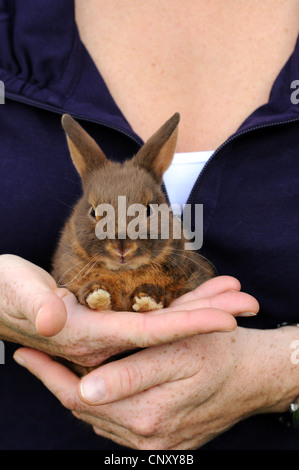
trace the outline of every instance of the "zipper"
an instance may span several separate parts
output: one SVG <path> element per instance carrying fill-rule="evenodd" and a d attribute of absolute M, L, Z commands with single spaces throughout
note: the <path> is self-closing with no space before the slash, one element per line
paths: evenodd
<path fill-rule="evenodd" d="M 82 115 L 75 113 L 71 113 L 74 118 L 98 124 L 114 130 L 121 133 L 125 135 L 138 144 L 140 148 L 144 143 L 141 138 L 131 134 L 126 130 L 118 126 L 113 125 L 105 121 L 95 119 Z M 34 107 L 52 112 L 59 114 L 70 113 L 70 112 L 59 109 L 53 106 L 47 104 L 43 104 L 25 97 L 16 95 L 7 91 L 5 96 L 9 99 L 26 104 Z M 161 188 L 164 195 L 168 204 L 170 203 L 167 191 L 163 181 Z"/>
<path fill-rule="evenodd" d="M 273 123 L 263 124 L 245 130 L 234 134 L 231 136 L 219 146 L 207 161 L 203 167 L 194 184 L 187 200 L 187 204 L 192 204 L 195 194 L 207 168 L 224 147 L 226 147 L 228 144 L 242 136 L 254 131 L 266 128 L 299 121 L 299 117 L 286 120 L 278 121 Z M 140 148 L 144 143 L 140 137 L 133 135 L 128 131 L 119 126 L 113 125 L 106 121 L 100 120 L 75 113 L 71 113 L 74 118 L 93 123 L 98 124 L 116 131 L 126 136 L 136 143 L 137 143 Z M 30 105 L 34 107 L 59 114 L 69 113 L 71 112 L 61 109 L 59 109 L 54 106 L 46 104 L 42 104 L 34 100 L 7 92 L 6 93 L 6 97 L 15 101 Z M 169 204 L 169 200 L 166 188 L 164 182 L 162 184 L 162 189 L 166 198 Z"/>
<path fill-rule="evenodd" d="M 79 119 L 84 121 L 93 123 L 98 124 L 116 131 L 128 137 L 133 141 L 138 144 L 139 148 L 143 145 L 143 141 L 135 135 L 133 135 L 128 131 L 119 126 L 110 123 L 106 121 L 88 117 L 84 115 L 79 114 L 57 108 L 51 105 L 39 103 L 39 102 L 25 97 L 19 96 L 9 92 L 6 92 L 5 95 L 8 99 L 25 104 L 61 115 L 65 113 L 71 114 L 75 119 Z"/>
<path fill-rule="evenodd" d="M 207 161 L 204 165 L 196 181 L 193 186 L 187 201 L 187 204 L 192 204 L 195 194 L 200 183 L 204 176 L 204 173 L 209 165 L 213 162 L 215 156 L 219 154 L 223 148 L 236 139 L 253 131 L 261 129 L 299 121 L 299 116 L 298 118 L 294 118 L 282 121 L 278 121 L 273 123 L 263 124 L 253 127 L 232 135 L 224 142 L 219 146 Z"/>

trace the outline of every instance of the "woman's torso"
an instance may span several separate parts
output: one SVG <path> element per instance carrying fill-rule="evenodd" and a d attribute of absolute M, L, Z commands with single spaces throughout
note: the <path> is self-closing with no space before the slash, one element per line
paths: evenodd
<path fill-rule="evenodd" d="M 0 234 L 2 252 L 18 254 L 47 269 L 61 228 L 81 190 L 75 170 L 71 163 L 60 122 L 60 113 L 65 111 L 85 117 L 81 123 L 98 141 L 102 148 L 120 161 L 136 152 L 136 141 L 129 138 L 126 124 L 123 132 L 116 131 L 122 120 L 102 85 L 102 81 L 79 44 L 70 51 L 73 30 L 72 1 L 32 2 L 32 10 L 22 2 L 14 2 L 14 8 L 0 0 L 2 27 L 0 65 L 10 78 L 6 83 L 6 104 L 0 108 L 1 149 L 0 168 L 0 211 L 1 215 Z M 299 45 L 296 52 L 276 84 L 271 103 L 247 121 L 247 128 L 260 129 L 244 133 L 223 147 L 205 170 L 193 196 L 193 203 L 203 203 L 205 220 L 204 247 L 206 257 L 212 257 L 220 274 L 231 274 L 240 279 L 244 291 L 251 293 L 260 301 L 261 309 L 259 316 L 244 320 L 244 327 L 270 328 L 283 321 L 298 321 L 298 198 L 299 109 L 290 102 L 290 82 L 299 77 Z M 265 43 L 260 39 L 256 46 L 259 62 L 250 58 L 246 49 L 250 41 L 231 40 L 235 48 L 232 57 L 235 73 L 233 86 L 227 87 L 230 62 L 221 62 L 229 27 L 222 25 L 217 34 L 222 36 L 213 52 L 210 45 L 215 29 L 212 24 L 219 16 L 205 14 L 201 24 L 207 27 L 200 56 L 193 44 L 195 39 L 191 27 L 189 55 L 176 82 L 168 66 L 164 75 L 158 68 L 159 56 L 163 51 L 158 50 L 153 75 L 147 79 L 145 69 L 137 75 L 130 72 L 130 64 L 116 47 L 117 63 L 103 42 L 100 49 L 120 73 L 107 74 L 102 66 L 106 81 L 112 91 L 111 76 L 119 85 L 123 100 L 127 98 L 127 107 L 121 103 L 121 108 L 143 139 L 176 109 L 182 113 L 179 151 L 213 149 L 258 105 L 266 100 L 273 82 L 294 45 L 289 34 L 294 38 L 298 22 L 293 1 L 279 3 L 275 0 L 259 2 L 225 0 L 225 2 L 205 2 L 201 9 L 221 4 L 267 5 L 274 10 L 270 13 L 287 25 L 289 40 L 284 40 L 266 11 L 260 30 L 278 54 L 279 60 L 269 75 L 264 95 L 257 102 L 257 87 L 263 87 L 265 78 L 258 75 L 267 57 Z M 13 345 L 6 345 L 6 364 L 1 371 L 2 382 L 10 386 L 1 387 L 0 411 L 2 432 L 0 449 L 118 449 L 117 444 L 100 439 L 90 428 L 70 419 L 68 413 L 39 381 L 15 364 L 12 358 Z M 214 449 L 298 449 L 299 435 L 290 429 L 283 430 L 273 415 L 268 417 L 258 416 L 242 423 L 207 446 Z M 236 47 L 241 49 L 248 64 L 255 67 L 250 79 L 245 74 L 241 83 L 238 73 Z M 97 0 L 101 16 L 98 29 L 110 26 L 107 17 L 111 5 L 121 6 L 119 1 L 110 2 Z M 164 14 L 169 25 L 176 20 L 177 37 L 184 37 L 180 32 L 182 13 Z M 150 94 L 164 91 L 168 99 L 152 101 Z M 128 17 L 120 10 L 117 21 L 128 21 Z M 243 115 L 237 115 L 233 108 L 240 103 Z M 147 4 L 163 6 L 165 0 L 156 0 Z M 132 8 L 135 16 L 135 0 L 123 3 Z M 26 98 L 34 99 L 38 106 L 30 106 Z M 178 66 L 178 57 L 166 54 Z M 245 107 L 244 92 L 251 94 Z M 119 28 L 120 42 L 127 39 Z M 108 116 L 108 125 L 101 124 L 102 118 Z M 185 8 L 193 3 L 189 0 L 182 3 Z M 270 65 L 265 63 L 264 73 L 270 71 Z M 209 45 L 209 54 L 204 52 L 204 44 Z M 276 121 L 290 123 L 271 126 Z M 272 34 L 264 28 L 273 25 Z M 234 34 L 242 34 L 240 25 Z M 282 43 L 288 45 L 281 54 Z M 251 30 L 252 36 L 257 37 L 257 31 Z M 184 33 L 188 39 L 189 32 L 187 27 Z M 164 84 L 156 89 L 154 83 Z M 142 35 L 137 30 L 135 39 Z M 54 112 L 48 109 L 54 103 Z M 141 130 L 142 123 L 149 128 Z M 211 71 L 208 63 L 215 66 Z M 174 92 L 181 87 L 182 93 Z M 121 52 L 126 52 L 127 43 Z"/>

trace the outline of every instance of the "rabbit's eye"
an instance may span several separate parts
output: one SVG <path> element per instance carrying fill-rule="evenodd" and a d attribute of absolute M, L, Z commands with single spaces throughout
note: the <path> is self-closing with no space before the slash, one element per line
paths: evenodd
<path fill-rule="evenodd" d="M 150 204 L 149 203 L 146 207 L 146 217 L 151 217 L 154 213 L 153 206 Z"/>
<path fill-rule="evenodd" d="M 93 218 L 97 217 L 96 216 L 96 213 L 94 208 L 92 207 L 91 206 L 89 213 L 89 215 Z"/>

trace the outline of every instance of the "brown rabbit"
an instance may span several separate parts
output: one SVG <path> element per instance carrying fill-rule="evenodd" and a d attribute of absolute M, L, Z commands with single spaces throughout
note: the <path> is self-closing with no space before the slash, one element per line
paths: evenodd
<path fill-rule="evenodd" d="M 65 226 L 54 258 L 52 275 L 60 286 L 64 286 L 74 293 L 80 303 L 96 310 L 131 310 L 143 312 L 167 307 L 176 298 L 193 289 L 215 275 L 211 265 L 202 257 L 195 252 L 183 249 L 185 241 L 182 228 L 180 238 L 173 238 L 173 226 L 179 222 L 169 212 L 169 237 L 163 239 L 159 234 L 157 238 L 130 239 L 126 233 L 128 215 L 119 212 L 118 203 L 118 196 L 125 197 L 127 205 L 142 204 L 145 230 L 148 236 L 151 219 L 155 214 L 154 205 L 167 203 L 161 188 L 163 174 L 171 163 L 175 151 L 180 114 L 176 113 L 149 139 L 132 159 L 121 164 L 108 160 L 96 143 L 70 115 L 62 116 L 62 124 L 65 131 L 72 160 L 81 178 L 84 192 Z M 96 234 L 97 225 L 104 218 L 98 212 L 98 206 L 109 203 L 114 209 L 115 221 L 115 238 L 99 239 Z M 158 228 L 161 233 L 162 222 L 159 218 Z"/>

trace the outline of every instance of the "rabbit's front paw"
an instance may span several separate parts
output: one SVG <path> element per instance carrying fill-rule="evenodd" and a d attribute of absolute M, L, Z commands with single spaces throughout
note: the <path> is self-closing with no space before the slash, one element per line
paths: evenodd
<path fill-rule="evenodd" d="M 145 284 L 136 289 L 132 297 L 132 308 L 134 311 L 143 312 L 156 310 L 164 308 L 166 305 L 164 292 L 161 287 L 149 284 Z"/>
<path fill-rule="evenodd" d="M 82 303 L 95 310 L 106 310 L 111 308 L 111 296 L 107 288 L 99 283 L 90 283 L 82 289 L 79 298 L 80 303 Z"/>
<path fill-rule="evenodd" d="M 143 312 L 156 310 L 164 308 L 163 307 L 163 303 L 161 302 L 157 303 L 153 298 L 148 295 L 144 293 L 140 293 L 139 295 L 134 297 L 134 303 L 132 306 L 133 310 Z"/>

